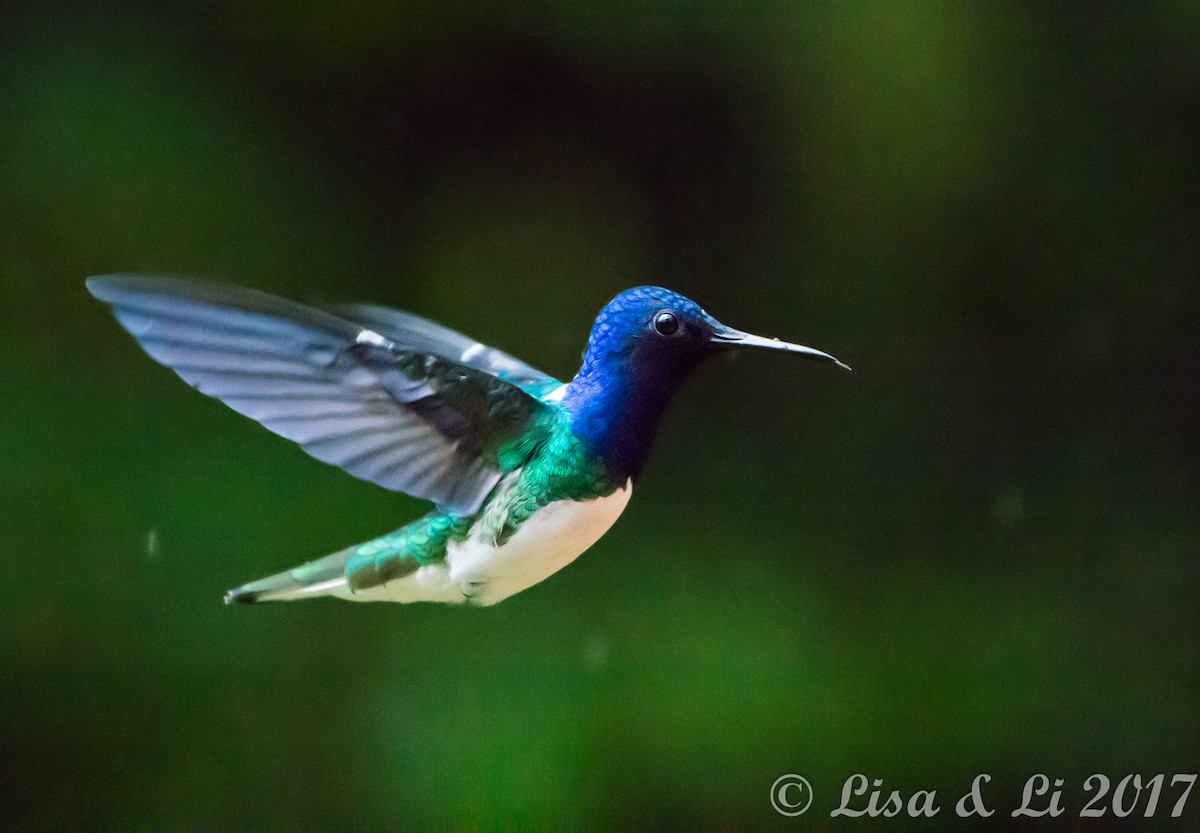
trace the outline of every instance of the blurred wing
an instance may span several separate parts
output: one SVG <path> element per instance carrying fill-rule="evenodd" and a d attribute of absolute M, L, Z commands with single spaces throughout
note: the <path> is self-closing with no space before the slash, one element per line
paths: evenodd
<path fill-rule="evenodd" d="M 371 304 L 345 304 L 331 307 L 330 312 L 380 333 L 400 346 L 441 356 L 500 378 L 517 386 L 534 396 L 539 398 L 561 386 L 562 382 L 493 347 L 485 345 L 456 331 L 411 313 Z"/>
<path fill-rule="evenodd" d="M 520 388 L 478 367 L 452 360 L 431 349 L 431 340 L 403 347 L 376 331 L 328 313 L 253 290 L 167 278 L 108 276 L 88 279 L 91 294 L 111 305 L 118 320 L 151 357 L 173 370 L 192 386 L 302 446 L 309 455 L 387 488 L 430 500 L 461 515 L 473 515 L 503 473 L 522 464 L 542 437 L 552 415 L 551 409 Z"/>

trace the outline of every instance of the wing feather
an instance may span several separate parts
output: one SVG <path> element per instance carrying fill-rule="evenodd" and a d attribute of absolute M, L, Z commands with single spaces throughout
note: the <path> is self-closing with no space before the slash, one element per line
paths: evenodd
<path fill-rule="evenodd" d="M 364 315 L 343 317 L 248 289 L 167 278 L 108 276 L 88 280 L 91 293 L 112 306 L 117 319 L 151 357 L 170 368 L 191 385 L 302 447 L 312 456 L 386 488 L 428 499 L 465 516 L 475 512 L 511 462 L 502 463 L 502 451 L 548 425 L 550 409 L 527 388 L 557 382 L 519 361 L 419 317 L 375 307 L 352 307 Z"/>
<path fill-rule="evenodd" d="M 538 398 L 562 385 L 560 381 L 496 348 L 488 346 L 447 327 L 414 314 L 373 304 L 343 304 L 330 307 L 331 312 L 380 333 L 398 344 L 420 351 L 439 355 L 465 366 L 477 369 L 515 385 Z"/>

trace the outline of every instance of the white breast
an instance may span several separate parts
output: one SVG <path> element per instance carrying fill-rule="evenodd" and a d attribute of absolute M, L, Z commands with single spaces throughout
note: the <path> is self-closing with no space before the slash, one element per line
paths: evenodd
<path fill-rule="evenodd" d="M 632 493 L 632 482 L 628 481 L 625 486 L 604 497 L 588 501 L 556 501 L 536 510 L 502 546 L 497 547 L 474 536 L 460 543 L 450 543 L 447 552 L 448 579 L 470 603 L 484 605 L 494 604 L 543 580 L 574 560 L 600 538 L 613 524 L 627 505 Z"/>

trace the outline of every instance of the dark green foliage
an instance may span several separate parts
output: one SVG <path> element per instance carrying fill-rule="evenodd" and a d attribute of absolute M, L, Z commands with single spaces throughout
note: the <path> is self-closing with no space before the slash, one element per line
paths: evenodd
<path fill-rule="evenodd" d="M 999 806 L 1014 807 L 1031 772 L 1069 778 L 1076 813 L 1088 773 L 1195 771 L 1200 757 L 1200 442 L 1200 17 L 1191 3 L 473 3 L 320 2 L 122 3 L 0 3 L 0 829 L 533 827 L 837 829 L 827 812 L 843 779 L 861 770 L 905 790 L 935 786 L 947 801 L 933 826 L 958 830 L 949 795 L 989 771 Z M 224 607 L 224 590 L 398 527 L 430 507 L 347 476 L 192 391 L 144 357 L 81 285 L 83 277 L 118 270 L 184 273 L 258 287 L 308 304 L 372 301 L 425 314 L 566 380 L 575 370 L 591 318 L 618 290 L 647 281 L 683 291 L 728 325 L 826 348 L 855 368 L 853 375 L 773 356 L 747 355 L 703 367 L 673 402 L 629 509 L 600 543 L 567 570 L 492 609 L 314 603 Z M 827 814 L 783 821 L 766 804 L 771 781 L 791 770 L 808 775 Z M 927 826 L 883 818 L 841 829 L 899 831 Z M 1173 829 L 1199 829 L 1200 793 Z M 1129 829 L 1172 829 L 1161 813 Z M 1001 812 L 977 829 L 1010 829 Z"/>

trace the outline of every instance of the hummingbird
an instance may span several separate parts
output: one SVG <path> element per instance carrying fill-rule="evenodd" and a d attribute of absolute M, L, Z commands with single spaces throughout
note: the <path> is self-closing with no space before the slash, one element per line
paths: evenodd
<path fill-rule="evenodd" d="M 721 324 L 692 300 L 662 287 L 641 286 L 623 291 L 602 308 L 594 322 L 578 373 L 566 384 L 505 353 L 417 315 L 368 303 L 315 308 L 247 288 L 167 277 L 112 275 L 89 278 L 86 285 L 148 354 L 192 386 L 299 446 L 311 456 L 382 487 L 433 502 L 435 508 L 396 531 L 228 591 L 224 601 L 247 603 L 331 596 L 356 601 L 427 602 L 492 605 L 540 582 L 577 558 L 610 528 L 626 506 L 651 449 L 661 415 L 678 386 L 706 356 L 731 349 L 762 348 L 849 367 L 821 350 L 746 333 Z"/>

